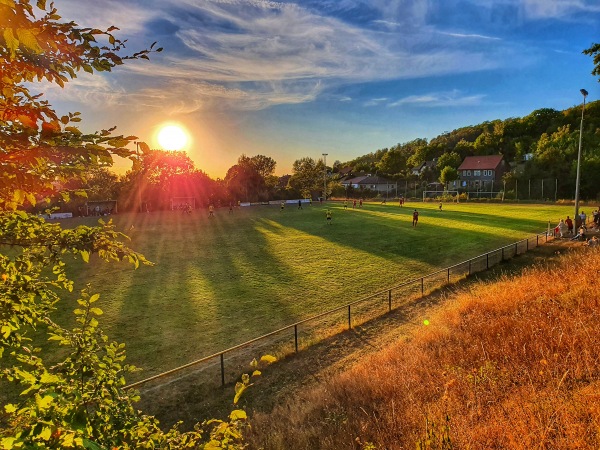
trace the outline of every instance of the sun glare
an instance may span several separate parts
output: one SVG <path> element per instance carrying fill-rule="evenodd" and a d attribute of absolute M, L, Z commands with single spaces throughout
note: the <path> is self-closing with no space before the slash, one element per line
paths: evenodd
<path fill-rule="evenodd" d="M 188 137 L 186 132 L 184 128 L 178 125 L 166 125 L 161 127 L 158 133 L 157 138 L 159 144 L 163 149 L 167 150 L 176 151 L 180 150 L 184 148 L 188 141 Z"/>

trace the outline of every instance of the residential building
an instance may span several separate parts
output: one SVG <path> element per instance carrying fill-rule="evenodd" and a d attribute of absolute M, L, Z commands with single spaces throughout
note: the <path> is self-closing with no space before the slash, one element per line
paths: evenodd
<path fill-rule="evenodd" d="M 377 176 L 366 175 L 345 179 L 340 182 L 342 186 L 351 187 L 355 189 L 359 189 L 375 191 L 381 193 L 389 193 L 394 192 L 396 182 Z"/>
<path fill-rule="evenodd" d="M 466 190 L 491 191 L 498 190 L 502 183 L 502 178 L 508 169 L 508 165 L 504 160 L 502 155 L 491 155 L 487 156 L 467 156 L 458 168 L 459 183 L 459 187 Z"/>

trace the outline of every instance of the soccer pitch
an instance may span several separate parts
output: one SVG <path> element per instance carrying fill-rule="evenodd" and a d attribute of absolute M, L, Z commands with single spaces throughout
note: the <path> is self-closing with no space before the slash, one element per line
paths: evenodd
<path fill-rule="evenodd" d="M 396 204 L 365 203 L 363 208 L 353 209 L 351 202 L 346 211 L 341 203 L 304 205 L 302 210 L 288 204 L 283 212 L 278 206 L 258 206 L 237 208 L 231 215 L 226 208 L 218 209 L 212 219 L 204 209 L 188 214 L 176 211 L 112 216 L 116 228 L 132 236 L 131 246 L 142 253 L 157 265 L 136 270 L 125 264 L 108 264 L 95 260 L 77 267 L 73 275 L 82 288 L 88 281 L 101 296 L 99 305 L 104 311 L 101 321 L 110 338 L 127 343 L 128 361 L 145 369 L 134 378 L 141 379 L 218 351 L 412 278 L 432 272 L 547 229 L 548 221 L 554 226 L 560 218 L 572 214 L 572 206 L 447 203 L 440 212 L 437 203 L 406 203 L 402 209 Z M 75 218 L 64 225 L 96 224 L 97 218 Z M 61 304 L 62 321 L 75 307 L 75 303 L 66 301 Z M 415 208 L 420 212 L 419 226 L 412 228 L 412 213 Z M 332 224 L 327 224 L 325 210 L 332 210 Z"/>

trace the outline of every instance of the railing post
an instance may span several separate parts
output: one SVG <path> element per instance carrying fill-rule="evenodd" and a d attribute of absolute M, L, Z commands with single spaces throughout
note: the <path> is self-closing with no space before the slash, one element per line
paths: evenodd
<path fill-rule="evenodd" d="M 448 268 L 447 275 L 447 282 L 449 285 L 450 281 L 450 268 Z"/>
<path fill-rule="evenodd" d="M 424 277 L 422 277 L 421 280 L 421 295 L 423 298 L 424 294 Z"/>
<path fill-rule="evenodd" d="M 388 300 L 389 310 L 391 313 L 392 307 L 392 293 L 391 288 L 388 292 Z"/>
<path fill-rule="evenodd" d="M 502 261 L 504 261 L 504 246 L 502 249 Z"/>
<path fill-rule="evenodd" d="M 487 253 L 486 256 L 486 269 L 489 269 L 489 253 Z"/>
<path fill-rule="evenodd" d="M 351 320 L 351 305 L 348 305 L 348 328 L 349 330 L 352 329 Z"/>
<path fill-rule="evenodd" d="M 536 235 L 536 247 L 539 246 L 539 235 Z"/>
<path fill-rule="evenodd" d="M 518 254 L 518 243 L 515 243 L 515 256 L 519 255 Z"/>
<path fill-rule="evenodd" d="M 529 238 L 527 238 L 526 241 L 526 252 L 530 251 L 529 250 Z"/>
<path fill-rule="evenodd" d="M 298 337 L 297 324 L 295 324 L 294 326 L 294 330 L 295 348 L 295 352 L 298 353 Z"/>
<path fill-rule="evenodd" d="M 221 374 L 221 378 L 222 386 L 226 385 L 225 384 L 225 380 L 224 361 L 224 355 L 222 352 L 220 355 Z"/>

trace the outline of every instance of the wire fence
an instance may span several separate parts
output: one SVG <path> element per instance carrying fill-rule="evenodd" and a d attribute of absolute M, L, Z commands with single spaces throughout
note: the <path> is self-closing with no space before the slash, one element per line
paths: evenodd
<path fill-rule="evenodd" d="M 484 271 L 504 261 L 526 252 L 554 237 L 546 231 L 477 256 L 454 265 L 377 292 L 371 295 L 297 322 L 230 348 L 128 385 L 127 388 L 141 388 L 148 389 L 176 381 L 185 377 L 202 375 L 202 382 L 223 386 L 236 380 L 248 367 L 249 355 L 273 354 L 279 357 L 295 353 L 339 332 L 351 329 L 399 308 L 417 298 L 422 297 L 435 290 L 478 272 Z"/>

